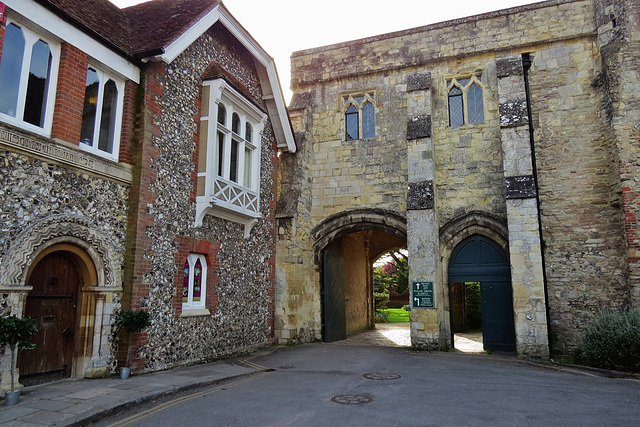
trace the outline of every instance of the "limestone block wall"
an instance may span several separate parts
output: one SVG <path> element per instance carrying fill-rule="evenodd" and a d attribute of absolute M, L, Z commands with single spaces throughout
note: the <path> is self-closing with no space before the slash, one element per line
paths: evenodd
<path fill-rule="evenodd" d="M 580 334 L 587 322 L 602 309 L 622 307 L 628 300 L 626 245 L 620 195 L 621 191 L 615 140 L 610 138 L 602 108 L 603 97 L 594 84 L 601 72 L 595 36 L 576 40 L 572 43 L 559 43 L 532 49 L 534 58 L 530 72 L 530 81 L 539 177 L 539 186 L 547 276 L 547 287 L 550 310 L 551 342 L 553 351 L 565 352 L 580 343 Z"/>
<path fill-rule="evenodd" d="M 412 334 L 422 329 L 424 342 L 432 345 L 448 335 L 446 265 L 454 243 L 471 232 L 485 232 L 511 253 L 514 305 L 519 352 L 535 357 L 545 357 L 549 350 L 563 354 L 580 345 L 581 334 L 587 322 L 602 309 L 638 305 L 637 209 L 638 193 L 637 147 L 638 139 L 638 45 L 640 24 L 638 4 L 630 0 L 564 0 L 547 2 L 294 53 L 292 57 L 292 86 L 294 90 L 294 125 L 307 144 L 300 159 L 309 169 L 299 169 L 312 200 L 300 196 L 299 215 L 290 215 L 299 238 L 328 216 L 345 210 L 381 207 L 407 214 L 409 251 L 421 254 L 409 264 L 413 280 L 442 280 L 442 312 L 416 321 Z M 477 75 L 483 90 L 484 120 L 476 124 L 449 126 L 447 93 L 451 79 Z M 372 90 L 376 95 L 376 137 L 369 140 L 344 141 L 344 112 L 340 110 L 341 94 Z M 520 66 L 523 53 L 532 56 L 529 78 L 532 121 L 528 123 L 522 75 L 504 73 L 505 58 Z M 308 258 L 300 258 L 296 272 L 306 271 L 306 296 L 318 291 Z M 428 195 L 432 208 L 412 207 L 412 191 L 422 203 Z M 533 191 L 524 198 L 512 193 L 523 185 Z M 540 208 L 535 201 L 534 157 Z M 534 151 L 530 147 L 529 126 L 533 128 Z M 538 214 L 542 225 L 542 241 L 539 234 Z M 434 255 L 424 255 L 435 245 Z"/>

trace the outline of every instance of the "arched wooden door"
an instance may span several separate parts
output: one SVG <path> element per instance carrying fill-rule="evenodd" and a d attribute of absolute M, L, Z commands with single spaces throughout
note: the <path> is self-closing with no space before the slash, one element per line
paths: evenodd
<path fill-rule="evenodd" d="M 490 239 L 480 235 L 475 235 L 466 239 L 455 248 L 450 259 L 448 273 L 449 283 L 479 282 L 481 303 L 483 341 L 485 350 L 510 351 L 515 351 L 515 340 L 514 317 L 510 267 L 508 257 L 501 247 Z"/>
<path fill-rule="evenodd" d="M 34 337 L 35 349 L 19 353 L 18 365 L 20 374 L 20 382 L 26 386 L 48 382 L 71 377 L 75 344 L 76 315 L 81 278 L 76 265 L 70 257 L 63 252 L 54 252 L 41 259 L 32 272 L 29 283 L 33 288 L 26 299 L 25 315 L 35 319 L 38 331 Z"/>

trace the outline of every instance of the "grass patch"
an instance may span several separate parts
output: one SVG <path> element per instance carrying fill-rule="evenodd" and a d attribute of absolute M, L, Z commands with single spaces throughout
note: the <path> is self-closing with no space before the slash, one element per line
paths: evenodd
<path fill-rule="evenodd" d="M 409 317 L 410 313 L 402 308 L 398 308 L 396 309 L 385 309 L 381 311 L 387 315 L 386 319 L 388 323 L 405 323 L 410 321 Z"/>

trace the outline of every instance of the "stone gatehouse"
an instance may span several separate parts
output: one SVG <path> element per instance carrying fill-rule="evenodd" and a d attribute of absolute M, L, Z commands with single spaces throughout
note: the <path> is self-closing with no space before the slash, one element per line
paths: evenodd
<path fill-rule="evenodd" d="M 584 325 L 601 310 L 640 305 L 639 263 L 637 226 L 640 171 L 636 157 L 640 134 L 640 7 L 635 0 L 554 0 L 378 36 L 296 52 L 292 56 L 292 98 L 290 114 L 300 149 L 295 154 L 282 154 L 281 191 L 278 203 L 277 331 L 279 340 L 335 340 L 373 325 L 371 264 L 377 257 L 391 249 L 408 248 L 412 298 L 426 297 L 411 304 L 411 344 L 428 348 L 452 348 L 455 323 L 456 283 L 481 282 L 485 348 L 514 350 L 521 356 L 546 358 L 551 352 L 566 353 L 579 344 Z"/>

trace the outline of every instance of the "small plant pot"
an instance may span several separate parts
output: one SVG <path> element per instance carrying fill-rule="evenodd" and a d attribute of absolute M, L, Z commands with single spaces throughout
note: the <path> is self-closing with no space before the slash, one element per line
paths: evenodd
<path fill-rule="evenodd" d="M 128 367 L 121 367 L 120 370 L 120 377 L 121 379 L 125 379 L 129 378 L 130 374 L 130 368 Z"/>
<path fill-rule="evenodd" d="M 20 391 L 9 391 L 5 392 L 5 406 L 12 406 L 18 404 L 18 403 L 20 399 Z"/>

